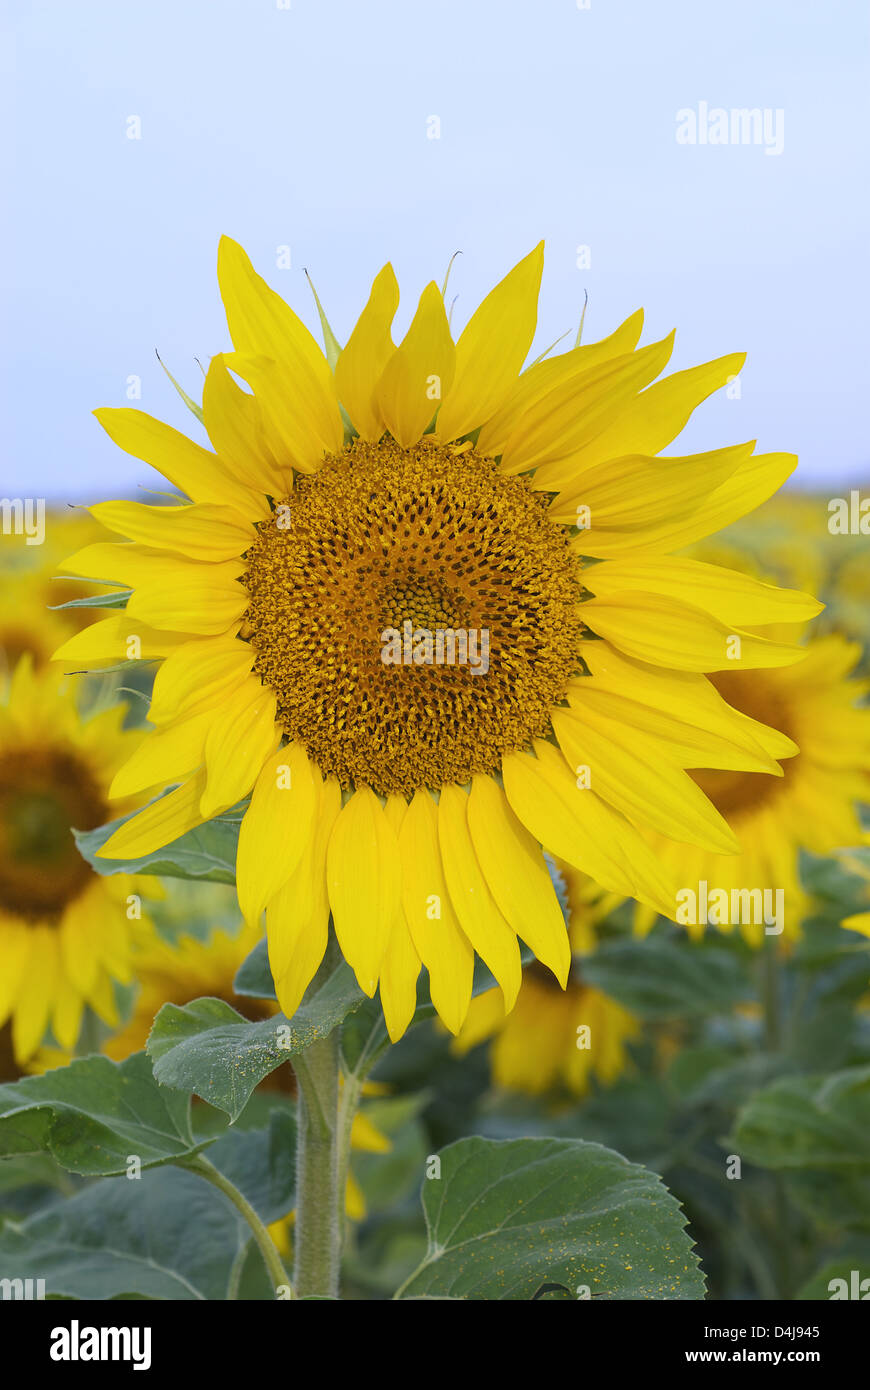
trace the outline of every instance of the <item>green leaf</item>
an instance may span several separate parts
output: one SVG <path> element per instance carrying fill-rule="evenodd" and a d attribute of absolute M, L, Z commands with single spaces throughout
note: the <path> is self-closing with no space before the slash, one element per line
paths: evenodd
<path fill-rule="evenodd" d="M 134 813 L 87 832 L 74 831 L 80 853 L 97 873 L 103 876 L 118 874 L 144 874 L 231 884 L 235 882 L 235 865 L 240 819 L 232 811 L 187 832 L 175 841 L 141 858 L 109 859 L 97 857 L 97 853 L 117 828 L 130 819 Z"/>
<path fill-rule="evenodd" d="M 89 1185 L 66 1202 L 33 1216 L 15 1228 L 0 1230 L 0 1276 L 44 1279 L 46 1295 L 78 1299 L 109 1299 L 135 1296 L 147 1299 L 192 1300 L 225 1300 L 232 1269 L 250 1239 L 251 1231 L 225 1196 L 201 1178 L 178 1169 L 168 1168 L 144 1173 L 138 1181 L 115 1177 Z"/>
<path fill-rule="evenodd" d="M 159 1089 L 146 1054 L 138 1052 L 119 1064 L 98 1054 L 73 1061 L 70 1065 L 0 1087 L 0 1156 L 49 1153 L 67 1170 L 83 1175 L 98 1176 L 126 1173 L 128 1156 L 138 1156 L 142 1169 L 173 1162 L 204 1147 L 190 1130 L 190 1097 Z"/>
<path fill-rule="evenodd" d="M 755 1093 L 736 1116 L 734 1150 L 762 1167 L 795 1169 L 812 1168 L 857 1168 L 870 1170 L 870 1067 L 860 1067 L 828 1075 L 787 1077 Z"/>
<path fill-rule="evenodd" d="M 284 1217 L 293 1209 L 295 1201 L 296 1161 L 296 1123 L 295 1104 L 272 1110 L 265 1128 L 249 1129 L 231 1127 L 209 1149 L 208 1158 L 234 1185 L 253 1206 L 261 1220 L 267 1225 Z"/>
<path fill-rule="evenodd" d="M 423 1181 L 423 1201 L 429 1237 L 427 1257 L 399 1292 L 401 1297 L 531 1300 L 545 1284 L 565 1285 L 578 1298 L 587 1287 L 591 1296 L 609 1300 L 652 1299 L 704 1299 L 704 1285 L 680 1207 L 656 1175 L 604 1147 L 574 1139 L 521 1139 L 500 1141 L 476 1138 L 461 1139 L 441 1152 L 441 1176 Z"/>
<path fill-rule="evenodd" d="M 239 967 L 233 982 L 233 992 L 240 997 L 249 997 L 276 1001 L 277 997 L 268 957 L 268 944 L 265 937 L 258 942 Z"/>
<path fill-rule="evenodd" d="M 747 995 L 747 987 L 739 959 L 726 949 L 651 935 L 645 939 L 620 939 L 603 943 L 594 953 L 582 959 L 581 970 L 584 980 L 600 989 L 642 1018 L 659 1019 L 680 1016 L 695 1016 L 730 1010 Z"/>
<path fill-rule="evenodd" d="M 157 1016 L 146 1048 L 154 1063 L 154 1075 L 161 1084 L 194 1092 L 235 1119 L 241 1112 L 258 1083 L 283 1063 L 327 1035 L 366 1000 L 349 967 L 343 961 L 319 989 L 304 1001 L 291 1021 L 280 1014 L 256 1023 L 249 1022 L 222 1000 L 205 997 L 182 1007 L 166 1003 Z"/>

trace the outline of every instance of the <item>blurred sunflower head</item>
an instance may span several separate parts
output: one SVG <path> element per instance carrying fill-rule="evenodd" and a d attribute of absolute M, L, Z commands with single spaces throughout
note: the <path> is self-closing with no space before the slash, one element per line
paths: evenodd
<path fill-rule="evenodd" d="M 810 640 L 802 660 L 793 666 L 774 670 L 716 673 L 711 679 L 724 700 L 764 732 L 766 747 L 779 760 L 777 774 L 739 769 L 694 770 L 692 776 L 736 834 L 742 849 L 738 855 L 721 856 L 691 845 L 677 848 L 663 839 L 655 843 L 656 854 L 680 869 L 683 884 L 694 891 L 704 881 L 708 903 L 714 890 L 725 890 L 730 905 L 733 895 L 765 889 L 782 891 L 783 920 L 768 924 L 786 940 L 800 936 L 800 923 L 810 907 L 800 878 L 800 852 L 804 849 L 820 855 L 863 842 L 857 805 L 870 799 L 870 708 L 860 703 L 870 688 L 870 682 L 850 678 L 861 657 L 861 646 L 834 633 Z M 739 923 L 744 938 L 755 946 L 763 941 L 767 924 L 750 899 Z M 691 934 L 702 936 L 707 924 L 696 911 L 685 923 Z M 726 931 L 736 924 L 712 915 L 710 921 Z M 640 926 L 648 925 L 650 916 L 641 909 L 636 915 Z M 778 730 L 779 745 L 769 730 Z"/>
<path fill-rule="evenodd" d="M 640 1021 L 609 995 L 583 981 L 581 964 L 574 958 L 566 988 L 561 990 L 551 974 L 536 964 L 526 969 L 513 1011 L 506 1012 L 502 990 L 495 988 L 473 998 L 461 1031 L 451 1044 L 455 1054 L 462 1055 L 491 1038 L 490 1063 L 493 1080 L 500 1087 L 536 1097 L 561 1090 L 583 1098 L 594 1083 L 605 1086 L 613 1083 L 630 1066 L 629 1043 L 641 1033 Z M 597 933 L 593 924 L 595 913 L 578 893 L 584 876 L 567 871 L 563 875 L 570 904 L 569 937 L 573 953 L 586 953 L 594 950 Z"/>
<path fill-rule="evenodd" d="M 45 537 L 42 545 L 30 547 L 5 540 L 0 565 L 0 681 L 8 678 L 22 656 L 29 655 L 36 669 L 46 665 L 61 641 L 90 623 L 94 617 L 84 606 L 64 607 L 68 602 L 94 596 L 94 585 L 84 585 L 81 580 L 59 577 L 56 573 L 59 562 L 72 545 L 84 545 L 105 536 L 106 532 L 83 508 L 47 512 L 45 519 Z"/>
<path fill-rule="evenodd" d="M 214 929 L 205 940 L 190 934 L 180 934 L 172 943 L 156 933 L 149 933 L 134 952 L 133 966 L 138 992 L 131 1016 L 123 1028 L 104 1043 L 103 1050 L 116 1061 L 145 1048 L 156 1015 L 165 1003 L 183 1006 L 201 997 L 219 998 L 254 1023 L 277 1013 L 277 1005 L 271 1001 L 236 995 L 232 986 L 238 969 L 260 938 L 259 929 L 245 926 L 235 934 L 223 929 Z M 287 1082 L 289 1068 L 280 1068 L 280 1078 Z"/>
<path fill-rule="evenodd" d="M 57 1043 L 68 1050 L 76 1043 L 85 1004 L 112 1027 L 119 1021 L 112 981 L 130 981 L 130 940 L 134 922 L 142 922 L 141 897 L 156 890 L 125 874 L 104 878 L 96 874 L 78 852 L 71 829 L 89 830 L 103 823 L 108 812 L 108 785 L 142 736 L 122 729 L 126 709 L 120 705 L 82 720 L 52 671 L 35 673 L 29 655 L 18 663 L 0 711 L 0 993 L 0 1025 L 11 1022 L 9 1040 L 17 1066 L 35 1054 L 49 1025 Z"/>
<path fill-rule="evenodd" d="M 457 1033 L 469 1008 L 474 951 L 488 963 L 512 1008 L 522 982 L 518 934 L 563 986 L 569 977 L 570 945 L 541 849 L 551 850 L 610 889 L 673 912 L 674 890 L 640 831 L 643 827 L 726 854 L 738 848 L 731 829 L 679 763 L 685 746 L 703 749 L 706 766 L 769 768 L 771 759 L 704 677 L 709 670 L 783 666 L 799 653 L 756 632 L 767 623 L 811 617 L 818 604 L 715 567 L 668 557 L 668 551 L 715 530 L 769 497 L 795 467 L 792 455 L 754 455 L 752 443 L 692 456 L 655 457 L 679 434 L 694 407 L 741 369 L 740 353 L 655 381 L 670 359 L 674 335 L 639 349 L 640 312 L 603 340 L 524 365 L 535 331 L 543 252 L 539 245 L 489 293 L 454 344 L 440 291 L 429 283 L 398 347 L 390 333 L 400 294 L 391 266 L 383 268 L 343 351 L 327 330 L 328 356 L 232 241 L 222 240 L 217 270 L 235 351 L 212 358 L 202 396 L 207 448 L 134 409 L 99 410 L 98 419 L 121 448 L 154 465 L 191 500 L 174 507 L 103 502 L 93 514 L 131 543 L 90 545 L 65 564 L 69 572 L 133 588 L 128 606 L 64 645 L 59 656 L 81 662 L 117 661 L 135 637 L 141 655 L 161 659 L 150 714 L 155 730 L 114 781 L 113 796 L 179 784 L 109 839 L 104 857 L 144 854 L 250 796 L 237 851 L 238 898 L 248 923 L 265 911 L 272 968 L 282 1009 L 292 1015 L 324 952 L 330 911 L 342 951 L 367 995 L 379 988 L 390 1036 L 398 1039 L 411 1019 L 422 962 L 439 1015 Z"/>

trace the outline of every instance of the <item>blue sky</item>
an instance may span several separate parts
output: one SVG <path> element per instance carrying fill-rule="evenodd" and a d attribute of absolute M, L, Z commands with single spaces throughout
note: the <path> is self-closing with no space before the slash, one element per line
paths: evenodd
<path fill-rule="evenodd" d="M 675 369 L 737 349 L 749 352 L 740 401 L 719 396 L 702 408 L 679 441 L 679 452 L 756 438 L 760 447 L 800 453 L 799 482 L 826 488 L 869 477 L 866 425 L 868 24 L 857 0 L 658 0 L 492 0 L 290 0 L 84 0 L 10 0 L 3 72 L 3 181 L 8 192 L 1 273 L 6 322 L 3 373 L 7 447 L 0 492 L 90 501 L 155 485 L 155 473 L 113 447 L 89 413 L 97 405 L 124 405 L 129 376 L 141 377 L 142 409 L 197 431 L 155 360 L 155 349 L 188 390 L 199 391 L 199 360 L 229 345 L 215 279 L 216 247 L 222 231 L 242 241 L 259 268 L 313 327 L 316 322 L 302 267 L 308 266 L 340 339 L 345 338 L 383 261 L 393 259 L 403 292 L 397 328 L 407 324 L 420 290 L 461 249 L 451 280 L 457 329 L 490 286 L 543 236 L 548 247 L 538 336 L 540 349 L 576 324 L 587 291 L 586 338 L 603 336 L 640 304 L 647 310 L 647 342 L 676 327 Z M 783 153 L 768 155 L 762 145 L 678 144 L 677 111 L 707 106 L 782 111 Z M 291 269 L 276 268 L 277 247 L 291 247 Z M 127 138 L 130 116 L 141 121 L 141 140 Z M 590 266 L 578 268 L 577 246 L 589 246 Z M 440 119 L 440 139 L 428 139 L 432 115 Z"/>

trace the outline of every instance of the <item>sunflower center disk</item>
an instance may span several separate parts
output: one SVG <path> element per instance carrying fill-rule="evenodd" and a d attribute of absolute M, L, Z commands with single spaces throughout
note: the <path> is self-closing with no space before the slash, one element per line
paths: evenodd
<path fill-rule="evenodd" d="M 335 774 L 343 786 L 367 784 L 381 795 L 468 781 L 473 773 L 495 771 L 504 753 L 524 746 L 547 729 L 551 706 L 560 699 L 578 663 L 580 571 L 566 530 L 548 517 L 546 503 L 523 479 L 503 477 L 493 461 L 470 450 L 460 454 L 426 441 L 408 450 L 387 439 L 375 445 L 360 440 L 326 459 L 317 474 L 299 479 L 294 494 L 277 507 L 248 553 L 246 634 L 256 652 L 254 669 L 277 696 L 279 719 L 289 737 L 301 741 L 324 774 Z"/>
<path fill-rule="evenodd" d="M 0 756 L 0 909 L 31 919 L 51 919 L 79 894 L 93 872 L 77 851 L 71 827 L 84 830 L 95 828 L 107 818 L 108 811 L 88 769 L 75 758 L 61 751 L 19 749 Z"/>
<path fill-rule="evenodd" d="M 782 760 L 783 778 L 745 770 L 713 770 L 693 771 L 690 775 L 726 820 L 762 806 L 778 794 L 797 764 L 799 755 Z M 764 677 L 763 672 L 754 671 L 745 673 L 725 672 L 712 673 L 708 678 L 725 700 L 742 713 L 789 736 L 794 737 L 791 715 L 780 694 Z"/>

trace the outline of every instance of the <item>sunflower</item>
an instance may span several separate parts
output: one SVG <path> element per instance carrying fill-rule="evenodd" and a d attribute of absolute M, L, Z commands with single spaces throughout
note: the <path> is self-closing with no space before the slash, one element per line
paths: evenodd
<path fill-rule="evenodd" d="M 70 1050 L 77 1041 L 85 1004 L 110 1026 L 117 1026 L 118 1015 L 112 981 L 130 981 L 130 940 L 134 922 L 142 921 L 140 897 L 160 891 L 126 874 L 106 878 L 96 875 L 77 850 L 71 829 L 92 830 L 107 818 L 109 782 L 139 742 L 142 733 L 122 730 L 125 708 L 120 705 L 82 721 L 54 671 L 34 673 L 31 657 L 25 655 L 14 670 L 5 704 L 0 709 L 0 1027 L 11 1020 L 10 1041 L 15 1064 L 20 1066 L 36 1052 L 49 1025 L 59 1046 Z"/>
<path fill-rule="evenodd" d="M 801 661 L 790 668 L 748 672 L 719 672 L 711 678 L 723 700 L 746 717 L 780 730 L 779 775 L 738 769 L 695 770 L 692 776 L 732 828 L 742 847 L 739 855 L 721 856 L 691 845 L 677 848 L 662 838 L 653 843 L 656 854 L 680 872 L 682 885 L 695 893 L 704 882 L 708 904 L 715 890 L 723 890 L 729 897 L 744 890 L 782 890 L 783 920 L 769 925 L 781 927 L 784 939 L 797 938 L 809 905 L 800 877 L 800 850 L 805 849 L 820 855 L 865 841 L 856 805 L 870 798 L 870 709 L 859 703 L 870 689 L 869 681 L 850 678 L 861 657 L 861 646 L 833 633 L 809 641 Z M 764 939 L 765 925 L 756 906 L 741 914 L 740 926 L 745 940 L 756 946 Z M 699 910 L 678 915 L 693 936 L 703 935 L 707 924 Z M 650 914 L 640 907 L 635 918 L 641 929 L 651 924 Z M 709 920 L 727 931 L 735 922 L 715 919 L 723 914 L 713 912 Z"/>
<path fill-rule="evenodd" d="M 587 1094 L 593 1079 L 601 1085 L 610 1085 L 628 1066 L 628 1043 L 640 1034 L 640 1021 L 619 1003 L 583 980 L 582 969 L 575 957 L 565 990 L 560 989 L 550 973 L 536 964 L 526 969 L 513 1011 L 506 1012 L 503 992 L 497 987 L 473 998 L 463 1026 L 450 1049 L 460 1056 L 491 1037 L 490 1062 L 493 1079 L 502 1088 L 536 1096 L 562 1088 L 581 1098 Z M 565 865 L 556 865 L 553 877 L 568 912 L 568 933 L 573 955 L 595 951 L 597 913 L 587 900 L 588 880 Z"/>
<path fill-rule="evenodd" d="M 473 998 L 462 1029 L 453 1042 L 453 1050 L 461 1055 L 492 1036 L 491 1063 L 493 1077 L 500 1087 L 536 1096 L 563 1086 L 579 1097 L 587 1094 L 593 1076 L 600 1084 L 611 1084 L 627 1067 L 627 1043 L 639 1033 L 639 1021 L 608 995 L 584 983 L 579 973 L 571 975 L 563 991 L 549 972 L 534 964 L 526 970 L 513 1010 L 506 1015 L 501 990 L 496 988 Z"/>
<path fill-rule="evenodd" d="M 59 643 L 91 622 L 93 615 L 83 606 L 61 607 L 69 601 L 92 597 L 97 590 L 77 579 L 65 579 L 55 575 L 59 561 L 72 545 L 93 542 L 107 534 L 83 509 L 47 512 L 45 519 L 45 539 L 43 545 L 30 548 L 13 536 L 9 548 L 5 539 L 0 566 L 0 680 L 9 676 L 21 657 L 29 653 L 36 667 L 46 666 Z"/>
<path fill-rule="evenodd" d="M 134 951 L 132 963 L 138 991 L 131 1016 L 123 1028 L 103 1044 L 103 1052 L 119 1061 L 145 1048 L 156 1015 L 165 1003 L 183 1006 L 201 997 L 217 998 L 224 1001 L 250 1021 L 257 1022 L 270 1017 L 279 1010 L 275 1002 L 234 994 L 233 983 L 238 969 L 262 935 L 256 927 L 245 926 L 237 934 L 221 928 L 213 929 L 206 940 L 184 932 L 171 942 L 154 932 L 147 935 Z"/>
<path fill-rule="evenodd" d="M 101 852 L 107 858 L 148 853 L 250 796 L 238 843 L 238 902 L 250 924 L 265 910 L 272 970 L 283 1011 L 292 1016 L 325 950 L 330 911 L 342 952 L 369 997 L 378 987 L 391 1038 L 401 1037 L 413 1013 L 421 963 L 439 1016 L 457 1033 L 470 1003 L 474 952 L 489 965 L 512 1008 L 522 982 L 518 935 L 564 986 L 572 953 L 541 847 L 586 871 L 606 888 L 672 912 L 675 894 L 640 826 L 725 854 L 738 848 L 730 828 L 680 765 L 688 747 L 709 766 L 771 768 L 763 737 L 716 695 L 703 672 L 790 664 L 799 653 L 746 628 L 816 613 L 815 601 L 666 553 L 729 522 L 770 495 L 795 467 L 792 455 L 754 455 L 752 443 L 691 456 L 654 457 L 678 435 L 694 407 L 741 369 L 740 353 L 654 381 L 670 359 L 674 336 L 638 349 L 639 311 L 606 339 L 524 365 L 534 334 L 544 250 L 539 245 L 489 293 L 454 344 L 438 287 L 430 282 L 398 347 L 390 334 L 399 292 L 391 266 L 383 267 L 343 351 L 327 326 L 328 357 L 232 240 L 221 241 L 217 271 L 235 351 L 211 359 L 201 407 L 210 450 L 136 409 L 100 409 L 98 419 L 121 448 L 155 466 L 191 500 L 172 506 L 101 502 L 92 513 L 131 543 L 89 545 L 65 564 L 68 572 L 133 589 L 128 605 L 65 644 L 58 656 L 77 662 L 117 661 L 135 636 L 142 656 L 159 659 L 150 717 L 156 728 L 115 780 L 113 796 L 174 787 L 113 834 Z"/>

